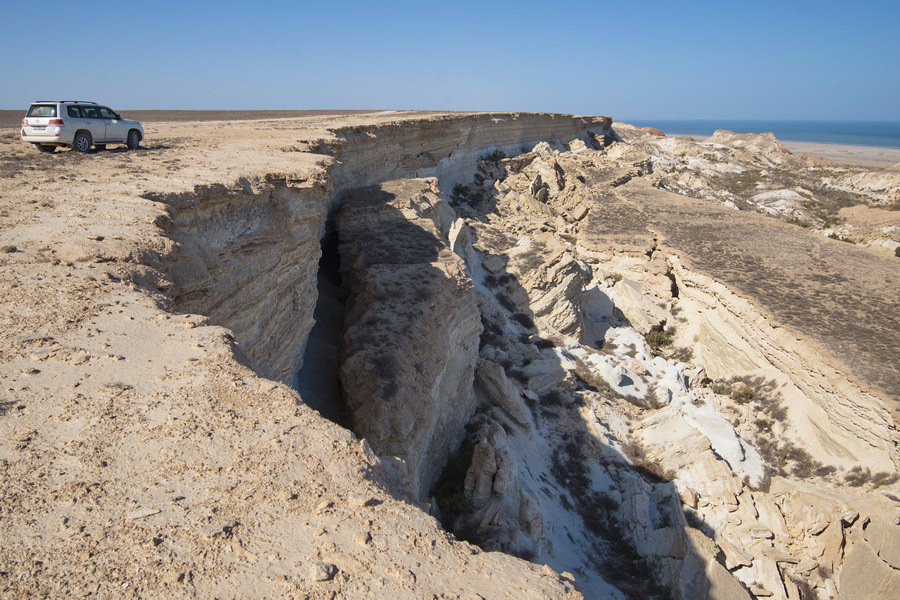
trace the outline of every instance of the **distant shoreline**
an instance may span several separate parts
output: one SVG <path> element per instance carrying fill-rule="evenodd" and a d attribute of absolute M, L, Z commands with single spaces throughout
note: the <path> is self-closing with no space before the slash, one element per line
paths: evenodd
<path fill-rule="evenodd" d="M 786 148 L 795 154 L 811 153 L 843 165 L 885 168 L 900 163 L 900 149 L 885 147 L 819 142 L 809 142 L 787 141 L 778 139 Z M 704 135 L 672 134 L 671 137 L 688 137 L 699 141 L 706 140 L 709 136 Z"/>
<path fill-rule="evenodd" d="M 623 122 L 642 127 L 654 127 L 670 135 L 687 135 L 693 137 L 709 137 L 717 130 L 725 130 L 740 134 L 771 132 L 782 142 L 795 142 L 893 148 L 900 150 L 900 121 L 864 121 L 770 120 L 652 120 L 641 119 L 633 121 L 621 120 Z"/>
<path fill-rule="evenodd" d="M 811 153 L 841 164 L 857 166 L 884 168 L 900 163 L 900 149 L 893 148 L 824 143 L 798 142 L 789 142 L 783 141 L 782 144 L 792 152 L 796 154 Z"/>

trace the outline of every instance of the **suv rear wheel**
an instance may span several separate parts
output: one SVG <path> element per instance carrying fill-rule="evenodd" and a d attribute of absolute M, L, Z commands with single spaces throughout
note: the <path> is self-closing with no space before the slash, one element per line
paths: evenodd
<path fill-rule="evenodd" d="M 81 153 L 87 153 L 91 150 L 92 140 L 90 135 L 88 132 L 78 131 L 74 137 L 72 147 L 77 151 Z"/>
<path fill-rule="evenodd" d="M 52 145 L 39 144 L 35 144 L 35 147 L 40 151 L 46 153 L 51 153 L 55 151 L 56 147 Z"/>
<path fill-rule="evenodd" d="M 134 150 L 138 149 L 141 140 L 140 133 L 136 130 L 133 129 L 129 131 L 127 138 L 127 148 L 130 150 Z"/>

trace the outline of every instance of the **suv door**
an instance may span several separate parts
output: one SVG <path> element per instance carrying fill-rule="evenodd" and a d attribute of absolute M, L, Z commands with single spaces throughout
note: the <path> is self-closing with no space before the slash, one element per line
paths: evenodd
<path fill-rule="evenodd" d="M 110 142 L 125 142 L 127 131 L 123 122 L 119 115 L 107 107 L 99 107 L 100 114 L 105 126 L 105 141 Z"/>
<path fill-rule="evenodd" d="M 95 105 L 80 105 L 82 117 L 80 124 L 90 132 L 94 143 L 100 143 L 105 142 L 106 138 L 105 124 L 100 115 L 99 107 Z"/>

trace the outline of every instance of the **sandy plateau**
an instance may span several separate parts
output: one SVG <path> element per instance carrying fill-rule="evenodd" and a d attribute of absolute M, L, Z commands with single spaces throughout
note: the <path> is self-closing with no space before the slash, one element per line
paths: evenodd
<path fill-rule="evenodd" d="M 148 122 L 142 150 L 43 154 L 20 142 L 14 127 L 0 130 L 0 596 L 14 598 L 485 598 L 868 599 L 900 597 L 900 496 L 897 421 L 900 414 L 900 171 L 896 165 L 859 166 L 791 152 L 770 134 L 740 135 L 720 131 L 707 140 L 676 138 L 602 118 L 549 114 L 380 112 L 360 114 L 308 114 L 290 119 Z"/>

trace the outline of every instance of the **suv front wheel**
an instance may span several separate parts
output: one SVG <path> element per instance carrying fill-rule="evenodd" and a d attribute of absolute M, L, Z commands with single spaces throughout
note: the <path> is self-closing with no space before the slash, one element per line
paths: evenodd
<path fill-rule="evenodd" d="M 81 130 L 74 137 L 72 145 L 75 150 L 81 153 L 87 153 L 91 150 L 92 140 L 90 134 Z"/>
<path fill-rule="evenodd" d="M 136 130 L 130 130 L 127 137 L 127 148 L 130 150 L 134 150 L 138 149 L 141 140 L 140 133 Z"/>

